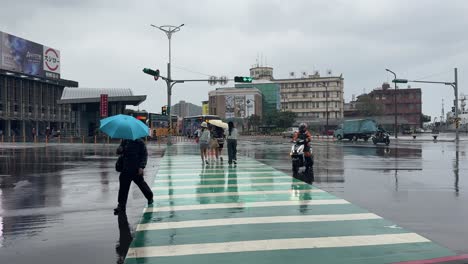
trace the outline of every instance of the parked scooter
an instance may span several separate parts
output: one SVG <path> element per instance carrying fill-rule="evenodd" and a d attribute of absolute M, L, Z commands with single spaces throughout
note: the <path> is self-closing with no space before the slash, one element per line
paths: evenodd
<path fill-rule="evenodd" d="M 388 146 L 390 143 L 390 137 L 388 133 L 386 132 L 379 131 L 377 132 L 372 137 L 372 142 L 375 144 L 380 143 L 384 143 Z"/>
<path fill-rule="evenodd" d="M 290 156 L 291 156 L 292 163 L 292 167 L 293 175 L 297 176 L 300 167 L 305 167 L 305 172 L 310 175 L 313 175 L 313 161 L 314 163 L 312 148 L 310 150 L 311 154 L 310 161 L 305 157 L 304 152 L 304 148 L 306 143 L 304 139 L 300 139 L 296 140 L 291 148 Z"/>

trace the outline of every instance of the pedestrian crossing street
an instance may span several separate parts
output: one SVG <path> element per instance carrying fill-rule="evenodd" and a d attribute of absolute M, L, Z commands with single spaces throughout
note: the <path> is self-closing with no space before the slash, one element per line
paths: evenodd
<path fill-rule="evenodd" d="M 311 185 L 304 183 L 253 159 L 243 157 L 235 168 L 219 162 L 206 166 L 202 165 L 199 155 L 183 155 L 175 153 L 169 155 L 165 154 L 152 187 L 155 197 L 155 205 L 145 208 L 140 222 L 136 228 L 135 237 L 127 254 L 126 263 L 156 263 L 161 264 L 184 263 L 302 263 L 306 262 L 321 263 L 389 263 L 452 256 L 454 253 L 413 232 L 403 229 L 377 215 L 367 211 Z"/>

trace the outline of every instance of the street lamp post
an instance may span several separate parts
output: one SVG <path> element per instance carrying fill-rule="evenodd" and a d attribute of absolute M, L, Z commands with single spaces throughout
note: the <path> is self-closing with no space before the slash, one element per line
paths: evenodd
<path fill-rule="evenodd" d="M 325 83 L 326 93 L 326 126 L 325 133 L 327 136 L 328 138 L 328 132 L 329 120 L 328 103 L 328 83 Z"/>
<path fill-rule="evenodd" d="M 392 81 L 396 84 L 397 83 L 406 83 L 410 82 L 421 83 L 440 84 L 449 85 L 453 87 L 454 91 L 455 101 L 454 99 L 455 117 L 455 122 L 457 122 L 458 118 L 458 73 L 457 68 L 454 68 L 454 82 L 450 82 L 432 81 L 409 80 L 407 79 L 396 79 L 396 78 Z M 457 125 L 456 125 L 455 129 L 456 135 L 455 140 L 458 145 L 459 139 L 459 129 Z"/>
<path fill-rule="evenodd" d="M 151 25 L 151 26 L 157 28 L 162 31 L 165 32 L 168 38 L 169 42 L 169 61 L 167 65 L 167 76 L 166 80 L 167 88 L 167 114 L 169 121 L 168 141 L 167 144 L 171 146 L 172 127 L 171 104 L 172 87 L 177 82 L 171 79 L 171 38 L 173 33 L 180 31 L 180 28 L 185 25 L 183 24 L 176 26 L 166 25 L 160 26 L 156 26 L 152 24 Z"/>
<path fill-rule="evenodd" d="M 395 81 L 394 84 L 394 120 L 394 130 L 395 138 L 398 138 L 398 132 L 397 115 L 397 85 Z M 397 77 L 396 74 L 392 71 L 388 69 L 386 69 L 386 71 L 392 73 L 394 76 L 394 80 L 398 78 Z"/>

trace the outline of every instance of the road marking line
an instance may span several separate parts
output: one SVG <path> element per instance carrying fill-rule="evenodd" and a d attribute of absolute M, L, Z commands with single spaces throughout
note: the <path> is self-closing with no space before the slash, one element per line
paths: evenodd
<path fill-rule="evenodd" d="M 260 191 L 254 191 L 232 192 L 210 193 L 187 194 L 162 195 L 158 195 L 154 198 L 157 200 L 165 199 L 186 198 L 192 198 L 211 197 L 234 196 L 253 195 L 257 195 L 280 194 L 288 194 L 292 195 L 302 193 L 325 193 L 325 191 L 318 189 L 310 189 L 308 190 L 282 190 Z"/>
<path fill-rule="evenodd" d="M 273 183 L 255 183 L 233 184 L 223 184 L 199 185 L 177 186 L 172 186 L 168 188 L 170 186 L 158 187 L 153 187 L 152 190 L 167 190 L 169 189 L 174 190 L 193 189 L 208 188 L 212 188 L 233 187 L 239 187 L 260 186 L 289 186 L 293 183 L 289 182 L 277 182 Z M 302 182 L 298 182 L 292 184 L 296 185 L 309 185 L 309 184 Z"/>
<path fill-rule="evenodd" d="M 191 176 L 210 175 L 229 175 L 229 172 L 225 171 L 227 172 L 218 173 L 220 172 L 204 172 L 184 173 L 175 173 L 177 174 L 168 173 L 156 174 L 159 176 Z M 247 174 L 276 174 L 287 175 L 283 172 L 278 171 L 272 170 L 274 171 L 266 171 L 262 172 L 256 171 L 249 172 L 249 171 L 236 172 L 232 173 L 236 175 Z"/>
<path fill-rule="evenodd" d="M 157 185 L 160 183 L 181 182 L 188 182 L 199 181 L 203 182 L 216 181 L 221 181 L 223 180 L 228 181 L 249 180 L 259 180 L 266 179 L 264 180 L 283 179 L 293 179 L 292 176 L 277 176 L 273 177 L 226 177 L 214 178 L 204 179 L 196 178 L 176 179 L 170 179 L 172 180 L 166 179 L 162 180 L 157 178 L 155 181 L 155 185 Z"/>
<path fill-rule="evenodd" d="M 269 167 L 261 168 L 263 167 L 247 167 L 237 168 L 237 170 L 233 170 L 227 167 L 221 167 L 219 168 L 204 168 L 203 171 L 213 172 L 220 171 L 226 171 L 230 172 L 235 173 L 240 170 L 242 171 L 245 170 L 266 171 L 266 170 L 271 171 L 277 171 L 273 168 Z M 162 172 L 179 172 L 177 171 L 183 172 L 188 171 L 192 171 L 196 169 L 202 169 L 201 167 L 197 168 L 192 167 L 190 168 L 177 168 L 163 169 L 161 168 L 157 171 Z"/>
<path fill-rule="evenodd" d="M 347 204 L 351 204 L 347 201 L 342 199 L 329 199 L 327 200 L 312 200 L 290 201 L 280 201 L 258 202 L 236 203 L 229 203 L 209 204 L 187 205 L 174 206 L 154 207 L 149 207 L 145 208 L 144 213 L 167 212 L 177 211 L 196 210 L 218 209 L 241 208 L 268 207 L 290 206 L 313 205 L 328 205 Z"/>
<path fill-rule="evenodd" d="M 359 214 L 344 214 L 322 215 L 306 215 L 259 217 L 231 218 L 227 218 L 203 220 L 196 220 L 173 222 L 164 222 L 141 224 L 137 225 L 136 231 L 160 230 L 169 229 L 205 227 L 237 225 L 256 224 L 265 224 L 288 223 L 317 222 L 342 221 L 353 220 L 361 220 L 382 219 L 379 216 L 372 213 L 361 213 Z"/>
<path fill-rule="evenodd" d="M 328 237 L 306 238 L 282 239 L 262 240 L 214 243 L 189 244 L 185 245 L 162 246 L 144 247 L 130 248 L 126 258 L 168 257 L 175 256 L 228 253 L 245 252 L 281 250 L 302 249 L 328 248 L 363 246 L 370 246 L 400 244 L 430 242 L 428 239 L 414 233 L 404 233 L 401 234 L 365 235 L 359 236 L 344 236 Z"/>

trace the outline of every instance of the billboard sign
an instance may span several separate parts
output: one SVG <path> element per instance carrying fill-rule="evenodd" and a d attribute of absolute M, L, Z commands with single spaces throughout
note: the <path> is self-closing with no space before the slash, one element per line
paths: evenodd
<path fill-rule="evenodd" d="M 245 118 L 255 114 L 255 104 L 254 95 L 225 95 L 225 118 Z"/>
<path fill-rule="evenodd" d="M 60 53 L 59 51 L 25 39 L 12 35 L 6 33 L 0 32 L 0 69 L 12 71 L 45 78 L 60 79 Z"/>
<path fill-rule="evenodd" d="M 100 97 L 100 116 L 103 117 L 107 117 L 108 115 L 108 94 L 101 94 Z"/>

